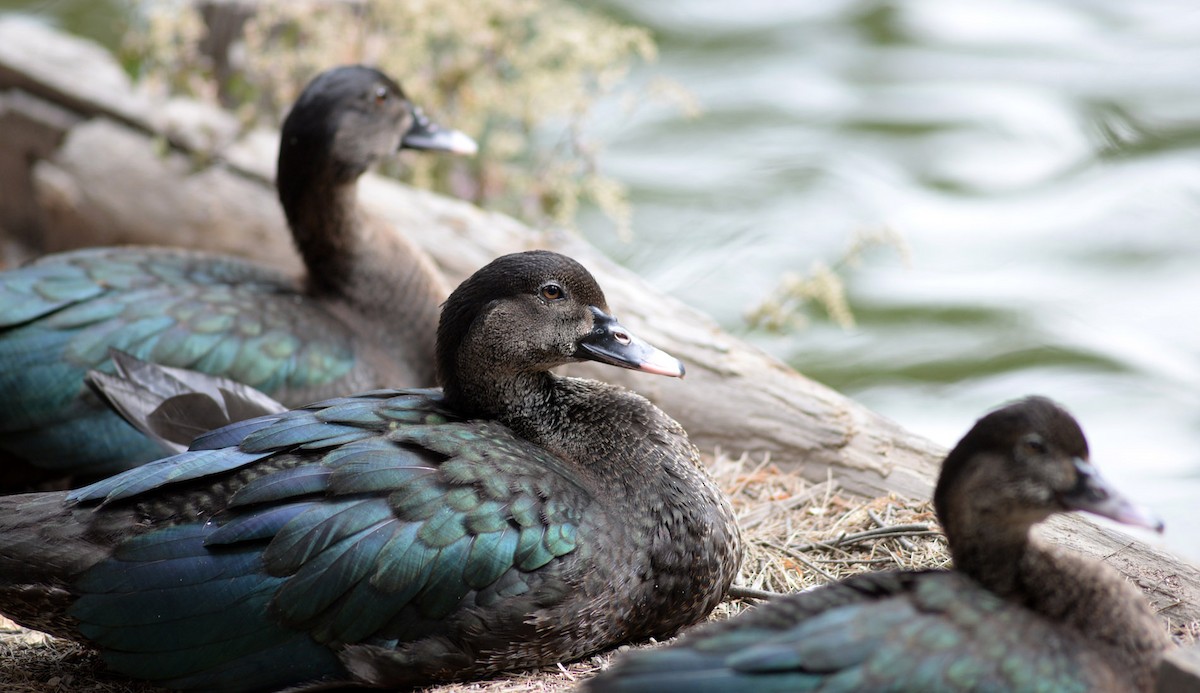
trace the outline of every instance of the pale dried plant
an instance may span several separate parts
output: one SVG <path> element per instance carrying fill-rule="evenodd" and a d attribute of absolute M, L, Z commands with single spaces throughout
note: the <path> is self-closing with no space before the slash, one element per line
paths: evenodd
<path fill-rule="evenodd" d="M 899 234 L 889 228 L 856 231 L 839 257 L 831 263 L 820 260 L 814 260 L 806 274 L 787 272 L 767 297 L 748 311 L 745 317 L 750 326 L 776 332 L 806 327 L 818 308 L 833 322 L 845 330 L 854 329 L 856 322 L 848 297 L 844 278 L 848 271 L 859 266 L 865 253 L 876 248 L 884 247 L 894 249 L 906 263 L 910 254 L 907 245 Z"/>
<path fill-rule="evenodd" d="M 206 26 L 197 12 L 182 12 L 171 3 L 154 3 L 146 2 L 140 15 L 143 21 L 140 26 L 132 26 L 124 35 L 122 53 L 126 60 L 140 62 L 140 70 L 145 77 L 144 86 L 159 94 L 184 93 L 207 101 L 216 101 L 218 85 L 209 78 L 211 71 L 208 58 L 198 50 L 206 32 Z"/>
<path fill-rule="evenodd" d="M 372 63 L 401 80 L 408 94 L 438 121 L 466 132 L 479 140 L 480 152 L 475 158 L 406 157 L 400 177 L 420 187 L 438 189 L 537 224 L 572 225 L 581 201 L 590 201 L 606 214 L 622 237 L 630 235 L 631 215 L 625 186 L 596 169 L 599 143 L 587 134 L 594 104 L 601 98 L 625 90 L 637 93 L 616 102 L 638 105 L 652 98 L 690 106 L 679 90 L 656 81 L 643 88 L 628 87 L 626 77 L 634 65 L 656 59 L 656 47 L 648 30 L 615 21 L 583 5 L 562 0 L 476 0 L 467 4 L 422 0 L 315 0 L 243 2 L 237 5 L 249 15 L 225 57 L 232 68 L 220 84 L 214 81 L 217 59 L 200 51 L 209 30 L 199 12 L 206 3 L 165 3 L 143 0 L 146 30 L 131 33 L 127 46 L 130 61 L 140 65 L 143 78 L 164 87 L 233 107 L 245 125 L 277 124 L 306 81 L 322 70 L 341 63 Z"/>

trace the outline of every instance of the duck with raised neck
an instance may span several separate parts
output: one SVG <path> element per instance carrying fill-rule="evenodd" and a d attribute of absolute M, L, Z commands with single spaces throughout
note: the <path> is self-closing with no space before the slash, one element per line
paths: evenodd
<path fill-rule="evenodd" d="M 82 250 L 45 257 L 28 266 L 0 274 L 0 389 L 6 394 L 0 409 L 0 486 L 10 490 L 69 475 L 96 478 L 158 457 L 158 447 L 119 421 L 81 386 L 88 368 L 111 369 L 107 352 L 112 347 L 166 366 L 191 369 L 245 383 L 293 407 L 340 393 L 385 386 L 433 386 L 437 308 L 448 292 L 430 261 L 407 239 L 388 226 L 364 219 L 357 203 L 357 180 L 374 162 L 405 148 L 471 153 L 476 146 L 468 137 L 430 122 L 389 77 L 371 67 L 351 66 L 326 71 L 310 82 L 283 123 L 276 184 L 297 247 L 307 267 L 304 277 L 291 277 L 239 258 L 166 248 L 126 247 Z"/>

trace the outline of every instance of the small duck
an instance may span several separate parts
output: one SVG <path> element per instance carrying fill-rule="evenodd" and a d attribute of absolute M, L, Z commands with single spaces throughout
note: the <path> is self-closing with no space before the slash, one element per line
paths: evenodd
<path fill-rule="evenodd" d="M 1156 669 L 1170 639 L 1140 593 L 1106 565 L 1046 546 L 1030 535 L 1030 527 L 1056 513 L 1077 510 L 1160 531 L 1162 523 L 1115 492 L 1090 464 L 1086 439 L 1077 421 L 1059 405 L 1044 397 L 1031 397 L 991 412 L 978 421 L 945 459 L 933 501 L 946 535 L 956 569 L 867 573 L 809 591 L 778 598 L 733 619 L 700 628 L 666 648 L 629 653 L 582 687 L 587 691 L 670 693 L 674 691 L 1037 691 L 1124 692 L 1153 690 Z"/>
<path fill-rule="evenodd" d="M 439 305 L 448 292 L 429 260 L 400 234 L 364 221 L 356 203 L 357 179 L 376 161 L 404 148 L 473 153 L 476 145 L 469 137 L 430 122 L 391 78 L 370 67 L 348 65 L 322 73 L 308 84 L 283 123 L 277 173 L 278 193 L 307 273 L 295 278 L 242 259 L 177 249 L 138 247 L 90 249 L 53 255 L 0 275 L 0 437 L 0 489 L 14 490 L 68 475 L 97 478 L 156 458 L 158 448 L 121 422 L 82 386 L 89 368 L 107 368 L 110 347 L 167 366 L 191 369 L 243 382 L 291 406 L 378 386 L 434 386 L 434 337 Z"/>
<path fill-rule="evenodd" d="M 409 687 L 567 661 L 625 642 L 666 636 L 705 617 L 727 592 L 741 561 L 741 541 L 730 504 L 709 477 L 682 427 L 646 400 L 622 387 L 550 373 L 557 365 L 586 360 L 668 376 L 683 376 L 681 363 L 632 334 L 612 317 L 600 287 L 578 262 L 545 250 L 502 256 L 470 277 L 446 300 L 437 334 L 437 367 L 442 389 L 379 390 L 244 420 L 197 437 L 187 452 L 133 469 L 82 489 L 0 497 L 0 612 L 25 626 L 88 644 L 118 673 L 176 689 L 246 691 L 310 684 Z"/>

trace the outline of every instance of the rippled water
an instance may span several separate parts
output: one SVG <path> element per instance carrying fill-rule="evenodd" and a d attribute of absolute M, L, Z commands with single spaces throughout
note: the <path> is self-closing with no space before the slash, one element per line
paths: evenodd
<path fill-rule="evenodd" d="M 749 331 L 748 338 L 810 375 L 948 446 L 987 408 L 1024 394 L 1042 393 L 1063 401 L 1085 425 L 1096 462 L 1122 489 L 1167 517 L 1167 546 L 1200 560 L 1200 337 L 1200 6 L 1190 1 L 1135 3 L 1111 0 L 957 2 L 953 0 L 813 3 L 609 0 L 613 14 L 652 27 L 660 43 L 661 59 L 636 77 L 668 76 L 696 95 L 704 114 L 689 120 L 673 109 L 651 107 L 620 118 L 614 105 L 602 131 L 611 142 L 602 164 L 633 188 L 636 240 L 628 245 L 615 241 L 595 216 L 586 225 L 591 238 L 657 284 L 746 334 L 742 316 L 788 271 L 806 271 L 814 260 L 834 258 L 856 230 L 886 227 L 898 231 L 910 248 L 910 261 L 880 249 L 847 276 L 858 325 L 847 332 L 824 321 L 785 336 Z"/>
<path fill-rule="evenodd" d="M 636 239 L 618 243 L 595 214 L 584 220 L 589 237 L 627 265 L 812 376 L 948 446 L 985 410 L 1006 400 L 1037 391 L 1067 403 L 1085 424 L 1097 464 L 1120 486 L 1167 517 L 1169 548 L 1200 560 L 1200 322 L 1193 301 L 1200 297 L 1200 11 L 1194 0 L 1137 3 L 1120 0 L 944 0 L 784 2 L 773 0 L 605 0 L 612 14 L 652 27 L 660 47 L 660 61 L 634 75 L 640 81 L 665 76 L 691 90 L 704 112 L 687 120 L 676 109 L 650 105 L 629 116 L 611 103 L 597 129 L 611 143 L 602 164 L 633 189 Z M 847 276 L 858 327 L 848 331 L 820 322 L 783 336 L 746 330 L 742 313 L 769 293 L 782 275 L 836 257 L 856 230 L 886 227 L 897 231 L 909 245 L 910 261 L 880 249 Z M 56 16 L 70 29 L 106 40 L 115 29 L 108 2 L 0 0 L 0 7 Z"/>

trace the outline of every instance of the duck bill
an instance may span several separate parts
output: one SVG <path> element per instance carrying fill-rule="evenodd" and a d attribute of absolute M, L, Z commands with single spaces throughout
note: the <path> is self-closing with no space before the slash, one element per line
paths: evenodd
<path fill-rule="evenodd" d="M 1143 527 L 1162 533 L 1164 526 L 1162 520 L 1146 509 L 1134 504 L 1112 487 L 1088 461 L 1076 457 L 1075 462 L 1078 478 L 1078 482 L 1072 490 L 1060 498 L 1067 509 L 1089 512 L 1127 525 Z"/>
<path fill-rule="evenodd" d="M 635 336 L 612 317 L 595 307 L 590 307 L 594 317 L 594 326 L 589 334 L 578 342 L 576 356 L 583 359 L 659 375 L 683 378 L 685 367 L 678 359 Z"/>
<path fill-rule="evenodd" d="M 457 130 L 443 128 L 427 118 L 419 108 L 413 107 L 413 124 L 403 137 L 401 141 L 401 148 L 441 151 L 464 155 L 474 155 L 479 148 L 472 138 Z"/>

